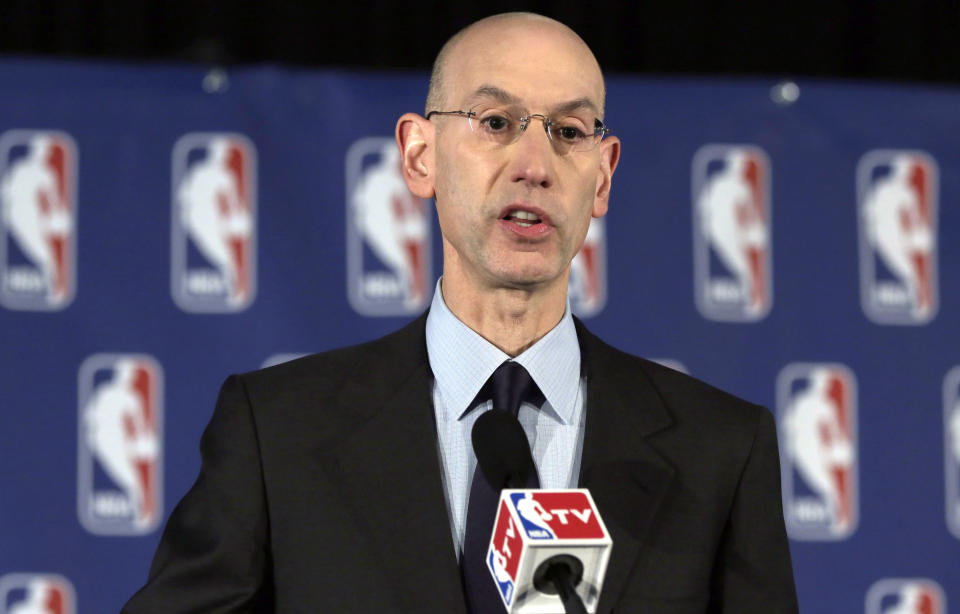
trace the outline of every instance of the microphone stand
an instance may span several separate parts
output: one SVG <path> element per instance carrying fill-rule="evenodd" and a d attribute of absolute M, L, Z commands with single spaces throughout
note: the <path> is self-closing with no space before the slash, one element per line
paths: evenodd
<path fill-rule="evenodd" d="M 581 581 L 583 572 L 582 563 L 576 558 L 569 555 L 561 554 L 552 557 L 543 562 L 534 574 L 534 585 L 537 590 L 549 594 L 557 594 L 563 605 L 566 614 L 587 614 L 585 606 L 575 589 L 575 585 Z"/>

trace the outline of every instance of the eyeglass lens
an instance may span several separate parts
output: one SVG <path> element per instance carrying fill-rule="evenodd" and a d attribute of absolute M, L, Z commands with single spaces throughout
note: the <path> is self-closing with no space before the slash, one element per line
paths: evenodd
<path fill-rule="evenodd" d="M 498 107 L 486 108 L 472 108 L 469 119 L 472 132 L 486 141 L 501 145 L 509 145 L 516 141 L 534 120 L 540 120 L 553 146 L 559 154 L 592 149 L 599 141 L 603 134 L 594 127 L 594 121 L 586 114 L 582 117 L 575 115 L 566 115 L 555 119 L 539 114 L 524 114 L 522 110 Z"/>

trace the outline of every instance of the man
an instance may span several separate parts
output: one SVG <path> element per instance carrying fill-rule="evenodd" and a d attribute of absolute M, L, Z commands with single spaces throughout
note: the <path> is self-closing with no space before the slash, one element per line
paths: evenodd
<path fill-rule="evenodd" d="M 523 366 L 544 398 L 521 403 L 518 416 L 530 440 L 541 487 L 590 487 L 615 542 L 598 611 L 660 613 L 743 612 L 767 614 L 798 611 L 781 511 L 775 428 L 769 413 L 683 375 L 610 348 L 573 320 L 565 303 L 570 263 L 584 239 L 591 217 L 604 216 L 621 145 L 615 137 L 603 138 L 604 81 L 592 53 L 573 31 L 551 19 L 529 14 L 506 14 L 479 21 L 452 38 L 437 57 L 425 116 L 409 113 L 399 119 L 396 132 L 406 184 L 418 197 L 435 197 L 443 236 L 444 268 L 429 314 L 384 339 L 228 379 L 201 445 L 204 465 L 197 483 L 171 516 L 145 588 L 128 604 L 126 612 L 467 612 L 486 612 L 464 591 L 460 570 L 472 512 L 469 497 L 475 462 L 470 445 L 470 426 L 490 405 L 487 380 L 509 359 Z"/>

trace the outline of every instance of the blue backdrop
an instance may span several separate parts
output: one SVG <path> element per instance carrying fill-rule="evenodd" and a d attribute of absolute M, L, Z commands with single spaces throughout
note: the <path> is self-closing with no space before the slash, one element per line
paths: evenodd
<path fill-rule="evenodd" d="M 143 582 L 165 518 L 197 476 L 199 435 L 209 419 L 219 384 L 229 373 L 385 335 L 424 310 L 440 270 L 440 236 L 431 205 L 404 192 L 389 143 L 398 114 L 423 107 L 428 75 L 251 68 L 218 73 L 193 68 L 4 60 L 0 65 L 0 444 L 5 465 L 0 475 L 0 614 L 31 599 L 53 612 L 114 612 Z M 593 331 L 626 351 L 659 360 L 775 411 L 780 432 L 785 509 L 802 612 L 945 612 L 960 600 L 960 246 L 949 239 L 960 231 L 960 89 L 800 81 L 799 90 L 760 80 L 653 79 L 616 75 L 608 77 L 607 123 L 624 143 L 608 216 L 593 227 L 572 274 L 572 304 Z"/>

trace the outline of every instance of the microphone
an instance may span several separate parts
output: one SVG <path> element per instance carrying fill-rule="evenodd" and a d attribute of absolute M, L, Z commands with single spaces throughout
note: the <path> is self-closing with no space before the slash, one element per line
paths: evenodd
<path fill-rule="evenodd" d="M 486 562 L 508 614 L 556 613 L 577 614 L 595 613 L 612 546 L 612 542 L 588 489 L 545 490 L 524 488 L 535 469 L 526 435 L 515 416 L 505 411 L 488 411 L 478 418 L 471 434 L 479 469 L 494 490 L 502 489 Z"/>
<path fill-rule="evenodd" d="M 558 613 L 575 614 L 595 614 L 612 546 L 612 541 L 588 489 L 506 489 L 502 491 L 486 562 L 508 614 Z"/>

